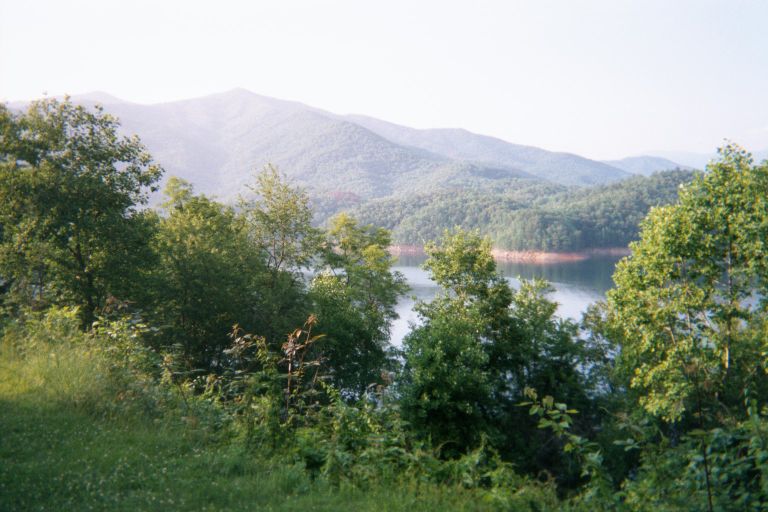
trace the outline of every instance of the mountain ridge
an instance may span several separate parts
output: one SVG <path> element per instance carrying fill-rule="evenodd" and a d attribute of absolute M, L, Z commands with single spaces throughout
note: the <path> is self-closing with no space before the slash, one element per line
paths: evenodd
<path fill-rule="evenodd" d="M 176 175 L 193 183 L 199 191 L 229 201 L 234 200 L 250 180 L 253 173 L 269 163 L 275 164 L 289 177 L 315 195 L 349 194 L 365 199 L 454 189 L 487 190 L 498 191 L 518 186 L 521 180 L 541 180 L 559 185 L 595 186 L 627 179 L 633 174 L 618 167 L 570 153 L 548 151 L 541 148 L 516 144 L 459 128 L 416 129 L 361 115 L 339 115 L 299 102 L 263 96 L 241 87 L 223 92 L 195 98 L 150 104 L 132 103 L 99 90 L 71 97 L 74 102 L 87 105 L 102 104 L 105 111 L 118 117 L 126 134 L 137 133 L 154 157 L 166 170 L 168 175 Z"/>
<path fill-rule="evenodd" d="M 453 158 L 516 168 L 556 183 L 567 185 L 596 185 L 627 178 L 629 174 L 615 167 L 571 153 L 548 151 L 538 147 L 515 144 L 496 137 L 477 134 L 461 128 L 448 128 L 416 129 L 362 115 L 349 115 L 348 118 L 395 142 L 444 154 Z M 561 174 L 565 167 L 571 172 L 566 177 Z"/>
<path fill-rule="evenodd" d="M 661 157 L 646 155 L 641 155 L 637 156 L 627 157 L 619 160 L 608 160 L 603 162 L 626 171 L 633 174 L 648 176 L 656 172 L 675 169 L 688 170 L 694 169 L 693 167 L 679 164 L 671 160 Z"/>
<path fill-rule="evenodd" d="M 496 188 L 513 185 L 518 179 L 541 179 L 537 174 L 500 162 L 481 162 L 456 158 L 424 148 L 399 144 L 348 118 L 298 102 L 266 97 L 241 88 L 202 97 L 148 105 L 126 102 L 111 102 L 104 105 L 105 110 L 121 119 L 124 133 L 137 133 L 158 162 L 166 168 L 166 172 L 190 180 L 202 192 L 231 201 L 240 193 L 254 171 L 271 162 L 296 181 L 316 194 L 349 193 L 370 198 L 428 190 L 437 187 Z M 94 104 L 104 93 L 89 93 L 74 100 L 86 104 Z"/>

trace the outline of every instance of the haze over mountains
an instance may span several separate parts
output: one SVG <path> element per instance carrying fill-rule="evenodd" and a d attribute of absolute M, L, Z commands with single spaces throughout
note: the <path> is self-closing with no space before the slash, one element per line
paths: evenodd
<path fill-rule="evenodd" d="M 637 236 L 637 225 L 651 207 L 675 201 L 679 187 L 694 177 L 691 168 L 664 157 L 644 155 L 609 161 L 597 161 L 574 154 L 548 151 L 458 129 L 416 129 L 361 115 L 340 115 L 295 102 L 261 96 L 240 88 L 226 92 L 187 100 L 151 105 L 128 103 L 101 92 L 72 97 L 72 101 L 89 106 L 97 104 L 120 119 L 125 134 L 138 134 L 157 162 L 166 169 L 165 177 L 177 176 L 192 182 L 196 191 L 230 203 L 251 192 L 246 186 L 254 182 L 253 175 L 268 164 L 274 164 L 294 183 L 304 187 L 311 199 L 316 223 L 321 224 L 340 211 L 346 211 L 363 223 L 388 228 L 395 244 L 422 245 L 457 225 L 489 235 L 498 249 L 516 251 L 578 251 L 600 248 L 624 247 Z M 159 192 L 151 198 L 152 204 L 160 203 L 162 196 Z"/>
<path fill-rule="evenodd" d="M 475 134 L 462 129 L 440 129 L 418 130 L 363 116 L 348 116 L 349 119 L 388 139 L 403 145 L 416 147 L 447 156 L 459 160 L 482 162 L 488 165 L 521 169 L 538 177 L 563 185 L 590 185 L 603 184 L 629 177 L 621 168 L 568 153 L 551 152 L 535 147 L 513 144 L 494 137 Z"/>
<path fill-rule="evenodd" d="M 605 163 L 613 167 L 621 169 L 632 174 L 648 176 L 661 170 L 682 169 L 689 170 L 694 168 L 690 166 L 684 166 L 676 163 L 671 160 L 665 158 L 654 156 L 636 156 L 634 157 L 627 157 L 619 160 L 605 161 Z M 703 164 L 700 168 L 704 168 Z"/>
<path fill-rule="evenodd" d="M 700 169 L 704 169 L 709 162 L 717 158 L 717 153 L 714 151 L 710 153 L 698 153 L 674 151 L 651 151 L 649 154 L 659 157 L 680 162 L 692 168 Z M 752 148 L 747 148 L 752 154 L 754 162 L 761 162 L 768 159 L 768 149 L 756 150 Z M 740 141 L 734 141 L 738 143 Z"/>
<path fill-rule="evenodd" d="M 166 170 L 166 176 L 175 175 L 191 181 L 198 191 L 217 196 L 226 201 L 236 198 L 255 171 L 270 163 L 276 165 L 294 181 L 306 187 L 311 195 L 367 199 L 452 189 L 501 191 L 527 180 L 544 180 L 553 184 L 590 186 L 620 181 L 634 173 L 643 174 L 681 166 L 669 160 L 644 158 L 641 164 L 626 161 L 602 162 L 567 153 L 557 153 L 534 147 L 519 145 L 460 129 L 419 130 L 364 116 L 342 116 L 299 103 L 264 97 L 240 88 L 223 93 L 176 102 L 148 105 L 130 103 L 100 92 L 74 96 L 73 101 L 89 105 L 98 103 L 121 120 L 124 132 L 138 134 L 153 156 Z"/>

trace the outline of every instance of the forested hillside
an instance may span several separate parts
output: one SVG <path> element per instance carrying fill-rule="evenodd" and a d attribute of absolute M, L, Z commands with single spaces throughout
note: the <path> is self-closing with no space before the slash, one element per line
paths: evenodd
<path fill-rule="evenodd" d="M 515 289 L 497 270 L 490 239 L 477 231 L 451 228 L 426 245 L 426 270 L 441 289 L 434 301 L 416 303 L 418 318 L 398 350 L 388 342 L 396 301 L 409 291 L 404 276 L 393 270 L 390 231 L 342 213 L 320 228 L 313 225 L 309 194 L 271 166 L 254 177 L 236 208 L 199 193 L 185 179 L 168 178 L 159 207 L 147 208 L 148 195 L 158 187 L 163 170 L 137 138 L 120 136 L 115 118 L 65 102 L 45 100 L 20 113 L 0 108 L 0 510 L 523 510 L 756 511 L 768 508 L 768 203 L 768 162 L 756 163 L 744 149 L 729 143 L 704 173 L 663 173 L 598 189 L 569 189 L 549 184 L 521 187 L 500 206 L 471 194 L 474 212 L 534 212 L 594 223 L 627 207 L 639 211 L 661 199 L 671 204 L 650 209 L 628 256 L 617 265 L 614 288 L 578 322 L 557 317 L 548 282 L 522 280 Z M 606 224 L 610 236 L 636 225 Z M 457 194 L 451 212 L 469 201 Z M 542 185 L 552 194 L 539 200 Z M 428 197 L 418 211 L 432 207 Z"/>
<path fill-rule="evenodd" d="M 399 199 L 381 199 L 351 208 L 351 213 L 365 222 L 390 229 L 396 243 L 422 245 L 439 237 L 444 230 L 458 225 L 466 229 L 476 229 L 490 237 L 498 248 L 509 250 L 542 251 L 576 251 L 593 248 L 624 247 L 637 238 L 640 222 L 653 206 L 664 205 L 675 201 L 680 186 L 691 181 L 696 174 L 691 171 L 665 171 L 646 177 L 638 176 L 610 185 L 585 189 L 560 187 L 538 182 L 522 182 L 498 192 L 460 190 L 409 196 Z"/>
<path fill-rule="evenodd" d="M 407 146 L 412 146 L 461 160 L 482 162 L 488 165 L 520 169 L 551 182 L 564 185 L 590 186 L 625 179 L 630 175 L 621 168 L 572 154 L 547 151 L 536 147 L 513 144 L 497 138 L 475 134 L 463 129 L 441 129 L 419 130 L 406 127 L 364 116 L 350 116 L 349 119 L 394 142 Z"/>
<path fill-rule="evenodd" d="M 499 187 L 499 179 L 532 178 L 558 184 L 588 186 L 620 180 L 631 175 L 621 169 L 576 155 L 552 152 L 539 148 L 518 145 L 461 130 L 416 130 L 361 116 L 341 116 L 303 104 L 257 95 L 241 88 L 224 93 L 176 102 L 148 105 L 126 102 L 100 92 L 73 97 L 74 102 L 91 107 L 102 102 L 106 111 L 121 119 L 123 133 L 139 135 L 148 149 L 168 173 L 191 182 L 201 192 L 233 203 L 254 172 L 271 163 L 279 167 L 296 183 L 306 187 L 312 195 L 353 195 L 363 200 L 376 197 L 396 196 L 417 191 L 425 193 L 465 186 L 474 189 Z M 25 105 L 13 105 L 20 110 Z"/>
<path fill-rule="evenodd" d="M 305 188 L 311 200 L 316 226 L 322 226 L 333 216 L 344 211 L 392 231 L 395 243 L 420 246 L 438 237 L 444 229 L 460 226 L 490 235 L 498 249 L 563 252 L 606 247 L 623 247 L 637 236 L 637 224 L 652 206 L 673 201 L 676 182 L 683 182 L 689 174 L 646 181 L 634 179 L 631 173 L 648 174 L 680 166 L 661 158 L 641 157 L 608 163 L 512 143 L 462 130 L 446 129 L 418 130 L 363 116 L 341 116 L 298 103 L 269 98 L 239 89 L 207 97 L 155 105 L 135 105 L 99 92 L 75 97 L 73 102 L 90 107 L 103 103 L 105 111 L 121 118 L 121 133 L 137 133 L 166 173 L 159 186 L 172 175 L 188 181 L 198 191 L 233 206 L 252 193 L 246 186 L 265 165 L 274 165 L 296 184 Z M 150 205 L 157 206 L 164 200 L 158 191 L 149 195 Z M 598 189 L 591 205 L 584 202 L 592 187 Z M 615 189 L 609 185 L 630 179 L 626 186 Z"/>

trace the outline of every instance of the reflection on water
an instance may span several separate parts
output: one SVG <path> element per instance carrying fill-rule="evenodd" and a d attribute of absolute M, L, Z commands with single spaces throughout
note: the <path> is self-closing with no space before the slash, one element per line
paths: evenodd
<path fill-rule="evenodd" d="M 575 262 L 538 264 L 528 263 L 497 262 L 498 269 L 507 277 L 514 288 L 519 285 L 518 276 L 527 279 L 538 277 L 545 279 L 551 283 L 556 290 L 550 297 L 559 304 L 558 312 L 560 316 L 579 320 L 589 304 L 603 298 L 606 291 L 613 286 L 612 276 L 615 265 L 619 258 L 613 257 L 602 257 Z M 413 309 L 416 300 L 431 300 L 438 291 L 437 285 L 429 279 L 428 273 L 419 267 L 425 260 L 425 256 L 401 255 L 394 269 L 404 274 L 412 288 L 408 297 L 401 298 L 396 308 L 400 318 L 393 323 L 391 338 L 394 345 L 399 346 L 410 329 L 409 325 L 419 320 Z"/>

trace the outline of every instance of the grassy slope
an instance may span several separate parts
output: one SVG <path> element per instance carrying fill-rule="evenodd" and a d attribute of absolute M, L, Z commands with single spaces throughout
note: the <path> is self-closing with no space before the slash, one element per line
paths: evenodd
<path fill-rule="evenodd" d="M 97 421 L 64 407 L 45 407 L 26 401 L 7 400 L 5 396 L 0 407 L 0 510 L 351 510 L 478 510 L 483 508 L 467 494 L 452 489 L 448 494 L 432 488 L 417 494 L 409 489 L 335 490 L 321 483 L 313 483 L 302 467 L 271 465 L 254 459 L 235 447 L 208 444 L 178 429 L 168 428 L 155 429 L 152 425 Z"/>
<path fill-rule="evenodd" d="M 394 510 L 484 510 L 492 508 L 479 494 L 459 488 L 431 485 L 369 488 L 365 490 L 333 487 L 321 479 L 313 480 L 301 465 L 264 459 L 246 449 L 241 442 L 190 422 L 179 413 L 170 412 L 158 417 L 127 409 L 107 414 L 94 407 L 106 388 L 98 387 L 100 371 L 90 352 L 60 346 L 46 347 L 32 356 L 20 357 L 0 346 L 0 510 L 332 510 L 337 511 Z"/>

